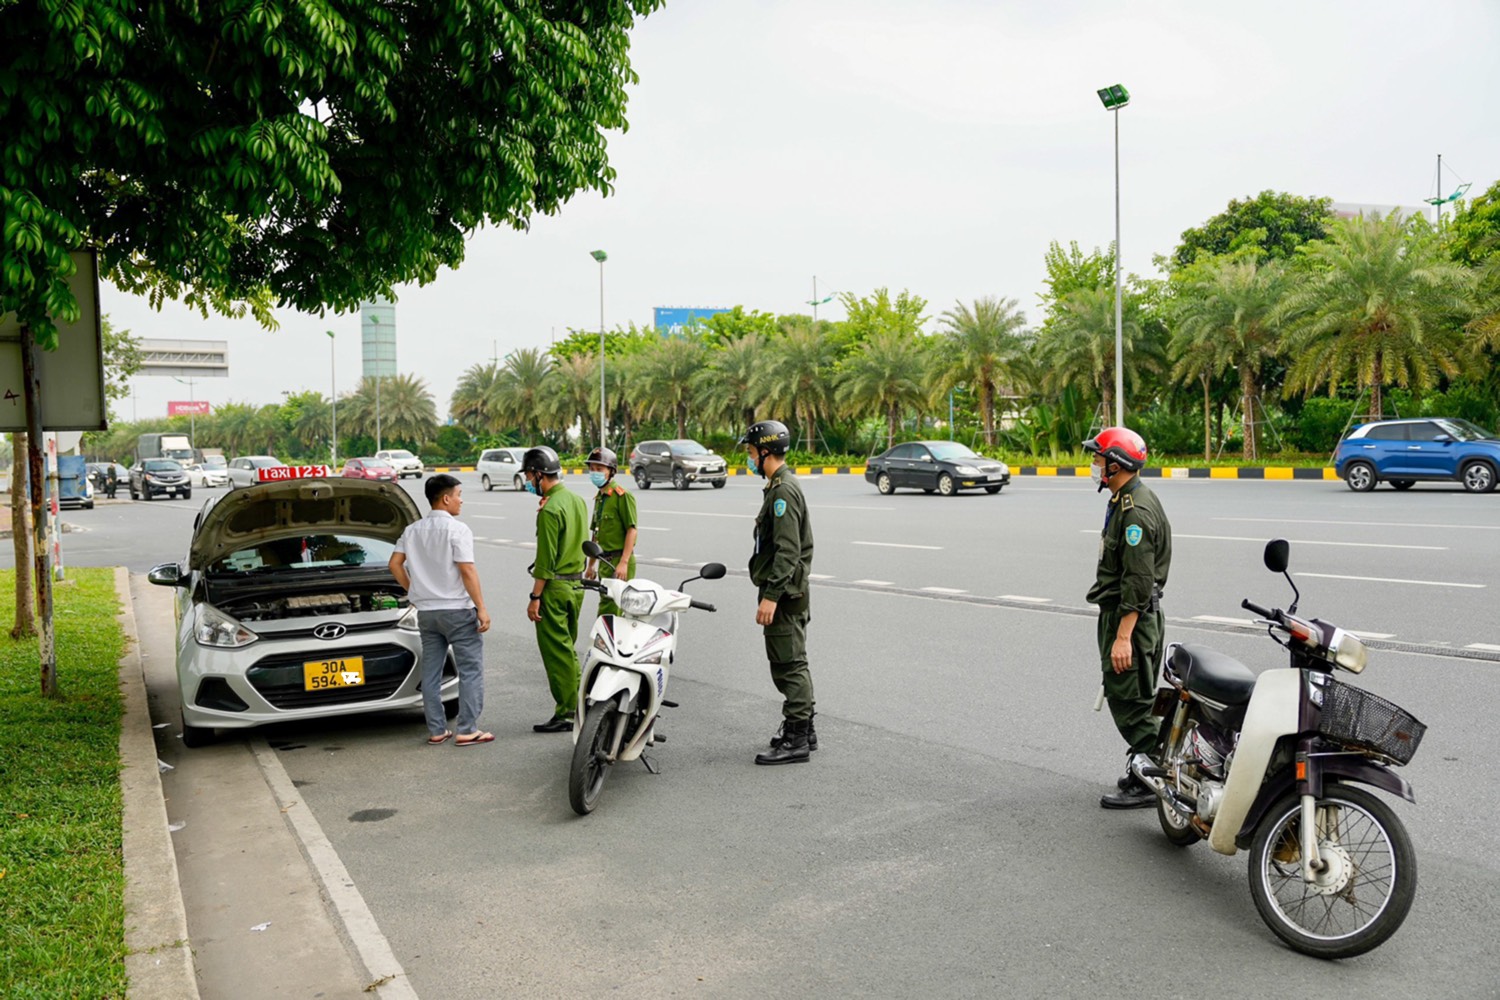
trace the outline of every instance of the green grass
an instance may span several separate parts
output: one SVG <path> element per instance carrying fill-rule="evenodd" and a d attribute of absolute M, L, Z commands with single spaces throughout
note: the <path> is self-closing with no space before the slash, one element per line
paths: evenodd
<path fill-rule="evenodd" d="M 39 693 L 39 660 L 36 640 L 11 640 L 8 627 L 0 631 L 0 873 L 0 996 L 14 1000 L 69 997 L 122 998 L 126 992 L 119 738 L 122 701 L 118 685 L 118 663 L 124 640 L 115 616 L 119 607 L 110 569 L 72 569 L 55 590 L 55 623 L 61 698 L 48 700 Z M 0 570 L 0 604 L 7 626 L 13 622 L 15 572 Z"/>

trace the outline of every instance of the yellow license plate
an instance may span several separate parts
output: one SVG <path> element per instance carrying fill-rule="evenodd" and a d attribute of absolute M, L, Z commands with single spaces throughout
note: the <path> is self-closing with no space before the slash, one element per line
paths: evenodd
<path fill-rule="evenodd" d="M 359 656 L 304 662 L 305 690 L 314 691 L 363 685 L 365 681 L 363 658 Z"/>

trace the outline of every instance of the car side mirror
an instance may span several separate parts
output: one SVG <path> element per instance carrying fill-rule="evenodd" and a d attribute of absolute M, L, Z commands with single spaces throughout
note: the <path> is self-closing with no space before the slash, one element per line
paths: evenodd
<path fill-rule="evenodd" d="M 921 461 L 927 462 L 929 463 L 933 461 L 932 455 L 925 455 L 921 457 Z"/>
<path fill-rule="evenodd" d="M 1284 539 L 1273 539 L 1267 543 L 1264 553 L 1264 566 L 1273 573 L 1285 573 L 1289 564 L 1289 543 Z"/>
<path fill-rule="evenodd" d="M 165 563 L 153 567 L 148 573 L 148 581 L 155 585 L 176 587 L 184 585 L 186 581 L 181 574 L 181 567 L 176 563 Z"/>
<path fill-rule="evenodd" d="M 1451 443 L 1455 440 L 1450 434 L 1444 433 L 1438 433 L 1432 440 L 1439 443 Z"/>

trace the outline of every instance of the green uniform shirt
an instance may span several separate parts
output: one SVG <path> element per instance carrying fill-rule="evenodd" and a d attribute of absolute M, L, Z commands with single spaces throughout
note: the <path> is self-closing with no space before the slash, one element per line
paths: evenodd
<path fill-rule="evenodd" d="M 813 538 L 806 502 L 797 479 L 787 466 L 783 465 L 770 475 L 763 490 L 763 503 L 755 521 L 755 548 L 749 563 L 750 578 L 759 588 L 760 598 L 778 601 L 784 596 L 806 595 L 813 554 Z"/>
<path fill-rule="evenodd" d="M 586 561 L 581 547 L 586 537 L 587 509 L 584 500 L 559 482 L 548 489 L 538 508 L 536 522 L 536 556 L 531 575 L 536 579 L 554 579 L 564 576 L 582 574 Z"/>
<path fill-rule="evenodd" d="M 618 553 L 623 551 L 626 535 L 629 529 L 638 526 L 636 501 L 635 497 L 617 482 L 610 482 L 597 493 L 594 502 L 591 529 L 593 540 L 607 553 Z"/>
<path fill-rule="evenodd" d="M 1171 528 L 1158 497 L 1137 477 L 1133 477 L 1111 498 L 1102 532 L 1096 582 L 1086 597 L 1088 602 L 1105 607 L 1116 607 L 1125 612 L 1146 612 L 1151 609 L 1153 588 L 1158 596 L 1165 590 L 1171 559 Z"/>

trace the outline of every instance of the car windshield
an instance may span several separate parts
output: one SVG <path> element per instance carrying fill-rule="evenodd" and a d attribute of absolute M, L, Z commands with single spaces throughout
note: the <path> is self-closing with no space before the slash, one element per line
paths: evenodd
<path fill-rule="evenodd" d="M 941 460 L 970 459 L 977 459 L 981 458 L 966 446 L 953 442 L 941 442 L 928 445 L 935 458 Z"/>
<path fill-rule="evenodd" d="M 710 451 L 694 440 L 673 440 L 668 443 L 673 453 L 683 456 L 689 456 L 710 455 Z"/>
<path fill-rule="evenodd" d="M 1475 441 L 1493 439 L 1495 435 L 1487 432 L 1469 421 L 1459 418 L 1446 418 L 1435 421 L 1457 441 Z"/>
<path fill-rule="evenodd" d="M 395 459 L 408 459 L 414 457 L 411 451 L 404 450 L 395 450 L 388 452 L 389 457 Z"/>
<path fill-rule="evenodd" d="M 257 457 L 249 460 L 252 467 L 257 468 L 281 467 L 284 464 L 279 460 L 272 457 Z"/>
<path fill-rule="evenodd" d="M 205 458 L 203 464 L 205 468 L 212 470 L 221 470 L 227 468 L 227 460 L 221 456 L 210 456 Z"/>
<path fill-rule="evenodd" d="M 210 574 L 250 575 L 275 571 L 309 572 L 336 568 L 386 565 L 395 549 L 393 543 L 377 539 L 344 534 L 310 533 L 264 541 L 237 550 L 207 567 Z"/>
<path fill-rule="evenodd" d="M 149 459 L 144 462 L 143 467 L 143 471 L 150 472 L 182 472 L 183 468 L 181 464 L 175 460 Z"/>
<path fill-rule="evenodd" d="M 393 467 L 386 460 L 370 459 L 363 461 L 363 465 L 367 468 L 374 469 L 389 469 Z"/>

